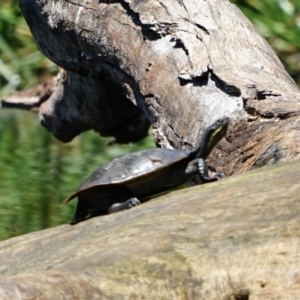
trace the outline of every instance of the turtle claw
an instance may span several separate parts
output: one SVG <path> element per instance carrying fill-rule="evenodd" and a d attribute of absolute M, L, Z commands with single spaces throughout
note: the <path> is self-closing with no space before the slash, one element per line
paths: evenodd
<path fill-rule="evenodd" d="M 140 204 L 140 201 L 135 197 L 133 197 L 123 203 L 116 203 L 111 206 L 108 211 L 108 213 L 113 213 L 121 211 L 127 209 L 129 209 Z"/>
<path fill-rule="evenodd" d="M 68 224 L 73 225 L 74 225 L 78 223 L 79 222 L 81 222 L 75 219 L 72 219 L 70 223 Z"/>
<path fill-rule="evenodd" d="M 226 174 L 224 172 L 221 172 L 217 173 L 214 175 L 205 179 L 207 180 L 204 182 L 211 182 L 220 180 L 224 178 L 225 176 L 226 178 Z"/>
<path fill-rule="evenodd" d="M 127 209 L 129 209 L 136 206 L 141 204 L 141 203 L 137 198 L 133 197 L 134 198 L 130 198 L 127 202 L 126 200 L 128 206 Z"/>
<path fill-rule="evenodd" d="M 216 174 L 212 177 L 218 178 L 216 179 L 219 180 L 225 178 L 226 176 L 225 172 L 220 172 Z"/>
<path fill-rule="evenodd" d="M 187 169 L 186 168 L 186 173 L 191 175 L 194 174 L 193 178 L 188 182 L 189 186 L 193 186 L 195 185 L 207 183 L 219 180 L 227 176 L 226 175 L 223 171 L 215 174 L 216 175 L 210 176 L 209 176 L 207 164 L 205 160 L 201 158 L 193 160 L 189 163 Z"/>

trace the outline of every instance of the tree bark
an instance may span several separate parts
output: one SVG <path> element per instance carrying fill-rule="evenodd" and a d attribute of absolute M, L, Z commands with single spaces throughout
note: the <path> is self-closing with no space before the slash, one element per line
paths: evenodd
<path fill-rule="evenodd" d="M 299 279 L 299 264 L 300 258 L 299 243 L 300 229 L 299 224 L 300 162 L 292 163 L 261 169 L 231 177 L 218 182 L 185 189 L 160 197 L 127 211 L 91 219 L 73 226 L 64 225 L 0 242 L 0 299 L 24 299 L 57 300 L 64 299 L 202 299 L 210 300 L 221 299 L 289 299 L 294 300 L 299 299 L 300 288 Z"/>
<path fill-rule="evenodd" d="M 181 1 L 169 0 L 163 2 L 154 0 L 142 1 L 121 0 L 117 1 L 88 1 L 20 0 L 20 6 L 41 51 L 53 61 L 67 70 L 58 90 L 40 109 L 41 123 L 57 137 L 64 141 L 68 141 L 81 132 L 91 128 L 105 135 L 116 135 L 119 131 L 126 141 L 138 139 L 146 134 L 149 125 L 145 117 L 152 123 L 154 139 L 159 146 L 165 148 L 190 149 L 195 145 L 203 129 L 220 117 L 227 114 L 231 119 L 231 125 L 227 138 L 213 154 L 211 162 L 216 168 L 220 167 L 230 174 L 299 158 L 299 133 L 300 93 L 294 82 L 286 72 L 271 48 L 239 10 L 227 0 L 202 1 L 196 0 Z"/>

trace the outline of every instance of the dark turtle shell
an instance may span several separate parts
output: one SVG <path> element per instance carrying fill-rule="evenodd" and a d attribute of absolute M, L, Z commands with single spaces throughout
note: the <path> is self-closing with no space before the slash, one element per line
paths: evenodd
<path fill-rule="evenodd" d="M 76 197 L 78 198 L 77 208 L 71 224 L 75 224 L 86 219 L 86 218 L 115 212 L 130 208 L 148 200 L 158 194 L 166 192 L 179 187 L 190 182 L 193 178 L 197 177 L 197 184 L 210 182 L 218 180 L 224 176 L 221 173 L 209 176 L 205 160 L 208 156 L 216 144 L 225 136 L 230 118 L 222 117 L 206 128 L 201 138 L 195 148 L 191 151 L 161 149 L 155 148 L 132 153 L 121 156 L 102 166 L 92 173 L 87 179 L 65 202 L 69 201 Z"/>
<path fill-rule="evenodd" d="M 103 165 L 94 171 L 79 187 L 75 193 L 74 193 L 64 201 L 67 202 L 78 196 L 82 192 L 97 187 L 112 185 L 120 185 L 128 187 L 136 196 L 141 196 L 144 190 L 147 195 L 146 189 L 155 185 L 159 188 L 163 189 L 169 185 L 173 186 L 173 177 L 172 175 L 168 183 L 168 176 L 166 176 L 166 180 L 161 180 L 165 177 L 166 173 L 174 172 L 172 166 L 176 167 L 182 160 L 183 166 L 187 166 L 185 161 L 189 156 L 191 151 L 184 151 L 167 149 L 153 148 L 123 155 L 114 159 L 108 163 Z M 184 171 L 184 167 L 180 168 L 178 165 L 177 169 Z"/>

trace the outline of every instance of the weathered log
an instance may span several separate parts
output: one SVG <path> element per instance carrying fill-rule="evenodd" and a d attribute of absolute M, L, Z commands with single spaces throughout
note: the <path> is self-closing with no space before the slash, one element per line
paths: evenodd
<path fill-rule="evenodd" d="M 163 2 L 154 0 L 139 1 L 123 0 L 114 1 L 78 0 L 67 1 L 45 0 L 20 0 L 20 6 L 41 51 L 53 61 L 68 71 L 59 93 L 50 98 L 40 109 L 41 123 L 61 140 L 68 141 L 85 129 L 92 128 L 100 132 L 114 135 L 126 128 L 135 128 L 134 124 L 141 124 L 142 112 L 152 123 L 155 142 L 161 147 L 190 148 L 195 144 L 203 129 L 221 116 L 228 115 L 232 120 L 226 142 L 221 143 L 219 149 L 213 153 L 211 161 L 215 168 L 220 167 L 230 174 L 266 165 L 295 160 L 300 157 L 298 145 L 300 141 L 299 129 L 300 95 L 298 88 L 286 72 L 271 48 L 239 10 L 227 0 L 191 0 L 183 1 L 167 0 Z M 142 130 L 137 128 L 135 134 L 139 138 L 147 127 L 141 126 Z M 127 134 L 130 141 L 131 130 L 126 129 Z"/>
<path fill-rule="evenodd" d="M 0 299 L 52 299 L 213 299 L 299 299 L 300 287 L 299 281 L 300 207 L 299 203 L 300 183 L 300 161 L 273 167 L 263 168 L 228 178 L 218 182 L 177 191 L 150 201 L 130 210 L 111 215 L 94 218 L 74 226 L 64 225 L 0 242 Z"/>

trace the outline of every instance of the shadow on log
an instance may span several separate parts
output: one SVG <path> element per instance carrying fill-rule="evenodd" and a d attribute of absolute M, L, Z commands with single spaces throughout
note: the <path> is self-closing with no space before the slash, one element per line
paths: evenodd
<path fill-rule="evenodd" d="M 0 256 L 2 260 L 0 267 L 0 295 L 1 299 L 139 299 L 282 299 L 288 294 L 289 299 L 298 299 L 300 291 L 299 274 L 300 250 L 299 227 L 300 161 L 262 169 L 231 177 L 218 182 L 177 191 L 151 201 L 133 209 L 112 215 L 91 219 L 74 226 L 65 225 L 11 239 L 0 243 Z"/>

